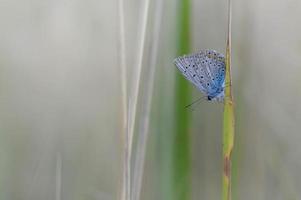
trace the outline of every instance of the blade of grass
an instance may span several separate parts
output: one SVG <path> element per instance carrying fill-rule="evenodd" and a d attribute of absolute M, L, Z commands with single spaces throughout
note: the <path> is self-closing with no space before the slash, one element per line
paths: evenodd
<path fill-rule="evenodd" d="M 160 33 L 163 9 L 163 2 L 160 0 L 156 0 L 155 5 L 155 16 L 153 37 L 152 41 L 153 41 L 152 51 L 151 52 L 148 81 L 145 89 L 146 93 L 145 97 L 144 111 L 140 119 L 141 124 L 139 128 L 138 136 L 138 140 L 136 150 L 134 170 L 133 189 L 133 200 L 138 200 L 142 198 L 140 198 L 142 183 L 144 168 L 144 164 L 145 160 L 147 143 L 149 132 L 150 116 L 151 112 L 151 108 L 153 93 L 156 68 L 158 52 L 159 40 Z"/>
<path fill-rule="evenodd" d="M 122 176 L 120 196 L 121 200 L 129 200 L 130 198 L 130 164 L 129 147 L 128 124 L 128 120 L 127 97 L 127 86 L 126 63 L 126 59 L 125 40 L 124 15 L 124 0 L 119 0 L 118 2 L 119 34 L 120 61 L 120 66 L 121 92 L 122 96 L 121 99 L 122 115 L 121 113 L 122 119 L 122 125 L 121 129 L 122 135 L 123 141 L 122 139 L 123 149 L 123 158 Z"/>
<path fill-rule="evenodd" d="M 140 28 L 139 37 L 139 44 L 137 50 L 137 58 L 133 75 L 133 80 L 134 82 L 131 88 L 133 88 L 133 92 L 130 97 L 129 101 L 128 120 L 128 153 L 127 158 L 128 170 L 127 175 L 128 173 L 128 178 L 127 197 L 126 199 L 129 200 L 132 198 L 131 189 L 131 183 L 132 185 L 131 176 L 131 168 L 132 150 L 134 134 L 135 125 L 138 100 L 140 86 L 142 67 L 144 48 L 146 35 L 146 31 L 148 19 L 149 4 L 149 0 L 145 0 L 141 5 L 142 5 L 141 14 L 142 16 L 141 21 L 138 26 L 138 27 L 142 27 Z"/>
<path fill-rule="evenodd" d="M 231 0 L 228 0 L 228 27 L 226 47 L 226 67 L 225 82 L 230 86 L 225 88 L 224 114 L 223 129 L 223 173 L 222 194 L 222 200 L 231 200 L 231 155 L 234 143 L 234 108 L 232 90 L 231 67 L 231 14 L 232 16 Z"/>
<path fill-rule="evenodd" d="M 128 170 L 127 175 L 128 173 L 128 179 L 127 184 L 129 185 L 127 188 L 127 200 L 131 200 L 133 197 L 132 190 L 131 169 L 132 149 L 133 143 L 134 133 L 136 118 L 138 102 L 138 98 L 139 94 L 141 78 L 142 66 L 144 50 L 146 34 L 146 31 L 148 19 L 148 15 L 150 2 L 149 0 L 146 0 L 141 3 L 142 8 L 140 14 L 141 12 L 142 17 L 140 18 L 141 20 L 138 26 L 140 28 L 139 33 L 139 41 L 137 51 L 137 58 L 133 75 L 133 84 L 131 88 L 133 88 L 133 92 L 130 97 L 129 101 L 128 124 L 128 153 L 127 158 Z"/>
<path fill-rule="evenodd" d="M 139 45 L 137 51 L 137 56 L 136 65 L 134 70 L 134 74 L 133 81 L 134 79 L 133 90 L 133 94 L 130 99 L 130 110 L 129 131 L 129 146 L 130 152 L 132 149 L 133 140 L 135 125 L 136 119 L 136 115 L 138 100 L 141 77 L 142 65 L 144 49 L 146 35 L 146 31 L 148 19 L 149 5 L 149 0 L 145 0 L 142 4 L 141 14 L 142 14 L 141 22 L 139 23 L 139 27 L 141 27 L 139 37 Z"/>
<path fill-rule="evenodd" d="M 171 195 L 173 200 L 186 200 L 190 199 L 190 190 L 191 186 L 190 181 L 191 170 L 190 161 L 190 141 L 189 126 L 190 116 L 188 111 L 183 107 L 190 102 L 190 92 L 188 86 L 189 83 L 183 78 L 183 76 L 178 73 L 176 74 L 175 109 L 175 131 L 172 140 L 174 142 L 172 146 L 172 158 L 173 162 L 171 166 L 172 166 L 172 194 Z M 177 31 L 179 33 L 178 37 L 177 46 L 177 54 L 182 55 L 188 53 L 190 49 L 190 0 L 180 0 L 177 11 L 178 15 L 178 19 L 177 20 L 178 24 Z"/>

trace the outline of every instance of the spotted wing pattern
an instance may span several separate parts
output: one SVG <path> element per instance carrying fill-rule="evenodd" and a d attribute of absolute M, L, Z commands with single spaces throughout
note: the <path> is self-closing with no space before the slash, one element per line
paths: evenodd
<path fill-rule="evenodd" d="M 195 54 L 186 55 L 176 58 L 174 62 L 177 67 L 182 73 L 186 79 L 193 83 L 201 92 L 208 96 L 214 97 L 218 95 L 222 91 L 221 88 L 223 86 L 225 74 L 225 60 L 223 55 L 213 50 L 205 50 Z"/>

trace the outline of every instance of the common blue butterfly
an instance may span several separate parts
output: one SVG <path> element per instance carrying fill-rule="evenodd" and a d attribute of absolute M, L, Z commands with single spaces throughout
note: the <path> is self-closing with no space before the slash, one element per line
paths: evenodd
<path fill-rule="evenodd" d="M 194 54 L 181 56 L 175 59 L 174 63 L 181 72 L 185 77 L 185 78 L 191 82 L 206 96 L 209 101 L 223 101 L 224 97 L 225 77 L 225 59 L 224 55 L 217 52 L 213 50 L 205 50 Z"/>

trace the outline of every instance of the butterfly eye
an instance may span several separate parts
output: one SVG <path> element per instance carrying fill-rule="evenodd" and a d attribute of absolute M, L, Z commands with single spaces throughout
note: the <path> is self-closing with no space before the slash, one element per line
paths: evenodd
<path fill-rule="evenodd" d="M 195 74 L 192 76 L 195 77 L 197 75 Z"/>
<path fill-rule="evenodd" d="M 203 79 L 203 76 L 200 76 L 201 79 Z"/>

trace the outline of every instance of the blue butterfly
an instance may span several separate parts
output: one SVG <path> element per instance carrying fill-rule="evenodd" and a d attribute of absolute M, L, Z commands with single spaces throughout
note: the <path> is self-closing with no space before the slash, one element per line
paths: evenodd
<path fill-rule="evenodd" d="M 206 96 L 209 101 L 223 101 L 224 97 L 225 77 L 225 56 L 213 50 L 205 50 L 195 54 L 187 55 L 182 56 L 175 59 L 174 63 L 181 72 L 185 77 L 185 78 L 191 82 Z"/>

